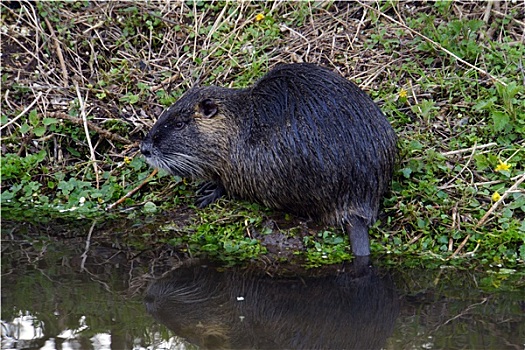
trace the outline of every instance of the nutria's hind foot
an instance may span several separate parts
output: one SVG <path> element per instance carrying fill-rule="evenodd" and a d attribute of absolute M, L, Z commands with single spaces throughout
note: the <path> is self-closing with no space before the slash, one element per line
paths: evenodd
<path fill-rule="evenodd" d="M 370 256 L 370 245 L 368 232 L 368 228 L 366 224 L 364 219 L 357 216 L 351 216 L 349 220 L 344 220 L 343 225 L 345 230 L 349 236 L 352 252 L 356 256 Z"/>
<path fill-rule="evenodd" d="M 204 208 L 218 199 L 223 196 L 226 192 L 222 184 L 215 182 L 211 181 L 203 184 L 196 192 L 200 197 L 196 199 L 196 204 L 198 208 Z"/>

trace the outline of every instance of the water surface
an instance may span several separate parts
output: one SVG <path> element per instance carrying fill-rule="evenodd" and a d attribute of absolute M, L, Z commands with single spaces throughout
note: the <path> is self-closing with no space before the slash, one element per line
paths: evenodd
<path fill-rule="evenodd" d="M 121 233 L 112 237 L 107 225 L 58 224 L 27 227 L 21 224 L 2 225 L 2 349 L 149 349 L 246 348 L 273 349 L 283 348 L 410 349 L 523 349 L 525 345 L 525 299 L 523 274 L 503 274 L 460 271 L 454 268 L 426 269 L 388 268 L 375 260 L 371 269 L 357 269 L 350 263 L 309 271 L 295 270 L 280 276 L 277 272 L 242 266 L 226 269 L 201 260 L 188 260 L 170 247 L 138 250 L 127 247 Z"/>

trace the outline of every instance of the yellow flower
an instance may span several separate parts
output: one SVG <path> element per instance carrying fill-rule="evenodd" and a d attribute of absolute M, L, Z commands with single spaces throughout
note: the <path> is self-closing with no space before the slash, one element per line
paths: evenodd
<path fill-rule="evenodd" d="M 508 162 L 504 162 L 500 160 L 499 163 L 494 170 L 497 172 L 502 171 L 508 171 L 511 167 L 512 166 L 506 163 Z"/>
<path fill-rule="evenodd" d="M 259 21 L 263 20 L 265 18 L 264 14 L 260 13 L 256 15 L 255 20 L 256 21 L 258 22 Z"/>
<path fill-rule="evenodd" d="M 406 90 L 402 88 L 399 92 L 399 98 L 404 99 L 406 99 L 408 94 L 407 95 L 407 90 Z"/>
<path fill-rule="evenodd" d="M 125 164 L 129 164 L 131 162 L 131 158 L 130 158 L 126 156 L 124 158 L 124 162 Z"/>
<path fill-rule="evenodd" d="M 493 202 L 497 202 L 501 197 L 501 196 L 497 191 L 495 192 L 494 192 L 491 198 Z"/>

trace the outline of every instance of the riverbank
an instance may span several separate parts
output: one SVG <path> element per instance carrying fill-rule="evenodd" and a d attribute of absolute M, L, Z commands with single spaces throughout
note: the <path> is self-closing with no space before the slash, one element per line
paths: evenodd
<path fill-rule="evenodd" d="M 161 173 L 153 174 L 138 152 L 138 144 L 161 112 L 194 84 L 247 87 L 278 63 L 310 61 L 337 71 L 363 88 L 381 107 L 399 136 L 400 159 L 378 223 L 371 229 L 372 253 L 405 264 L 445 264 L 522 269 L 525 258 L 525 197 L 524 192 L 525 124 L 524 73 L 523 4 L 510 2 L 361 3 L 357 2 L 272 2 L 213 3 L 45 2 L 31 3 L 2 2 L 2 124 L 1 200 L 3 220 L 36 221 L 52 218 L 66 221 L 87 218 L 106 223 L 114 215 L 145 219 L 173 218 L 157 225 L 158 231 L 136 236 L 133 244 L 148 246 L 158 242 L 175 247 L 186 245 L 190 253 L 198 249 L 231 264 L 281 250 L 291 252 L 283 260 L 306 254 L 305 264 L 312 267 L 351 259 L 347 238 L 338 228 L 324 227 L 305 219 L 271 211 L 252 203 L 224 199 L 202 210 L 194 208 L 196 184 Z"/>

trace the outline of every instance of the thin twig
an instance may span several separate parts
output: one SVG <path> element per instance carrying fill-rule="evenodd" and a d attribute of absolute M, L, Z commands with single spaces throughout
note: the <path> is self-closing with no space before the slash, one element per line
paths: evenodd
<path fill-rule="evenodd" d="M 56 48 L 58 58 L 61 66 L 63 81 L 63 87 L 68 87 L 69 83 L 68 84 L 69 78 L 69 77 L 65 62 L 58 38 L 57 38 L 54 30 L 50 22 L 47 17 L 43 17 L 49 30 L 55 45 L 55 50 Z"/>
<path fill-rule="evenodd" d="M 493 3 L 492 1 L 487 1 L 487 4 L 484 15 L 482 20 L 487 24 L 490 18 L 491 11 Z"/>
<path fill-rule="evenodd" d="M 80 89 L 77 82 L 75 82 L 75 86 L 80 106 L 80 112 L 83 120 L 83 124 L 86 137 L 90 151 L 90 158 L 92 162 L 95 174 L 96 180 L 96 187 L 98 190 L 100 181 L 99 176 L 98 167 L 96 162 L 96 158 L 93 146 L 92 145 L 87 122 L 87 117 L 85 109 L 85 104 L 80 92 Z M 87 99 L 87 92 L 86 97 L 87 101 Z"/>
<path fill-rule="evenodd" d="M 15 122 L 29 111 L 38 101 L 41 97 L 43 93 L 41 92 L 39 92 L 36 97 L 34 101 L 27 107 L 18 115 L 10 121 L 4 125 L 3 124 L 0 128 L 0 130 L 2 130 Z"/>
<path fill-rule="evenodd" d="M 82 259 L 80 268 L 80 272 L 84 271 L 85 269 L 85 264 L 88 254 L 90 246 L 91 237 L 94 229 L 97 222 L 98 221 L 94 220 L 89 230 L 88 235 L 86 239 L 86 244 L 85 249 L 82 255 L 81 254 Z"/>
<path fill-rule="evenodd" d="M 152 173 L 140 184 L 138 186 L 131 190 L 118 200 L 114 203 L 108 206 L 106 209 L 108 211 L 112 210 L 113 208 L 122 203 L 126 199 L 130 197 L 135 193 L 149 181 L 153 176 L 157 174 L 158 170 L 159 169 L 154 169 Z"/>
<path fill-rule="evenodd" d="M 478 306 L 485 304 L 487 302 L 488 298 L 484 298 L 481 302 L 470 305 L 463 311 L 457 314 L 453 317 L 449 319 L 445 322 L 441 324 L 440 324 L 435 328 L 434 332 L 438 330 L 440 327 L 444 326 L 453 321 L 468 314 L 471 310 Z"/>
<path fill-rule="evenodd" d="M 227 23 L 229 21 L 223 21 L 224 15 L 227 12 L 229 4 L 227 0 L 225 4 L 222 9 L 222 10 L 215 20 L 215 21 L 212 27 L 207 34 L 207 37 L 203 45 L 204 47 L 208 47 L 213 39 L 214 34 L 222 23 L 226 22 Z"/>
<path fill-rule="evenodd" d="M 307 46 L 306 52 L 304 55 L 304 60 L 307 61 L 311 49 L 311 45 L 310 42 L 304 35 L 297 31 L 291 28 L 284 24 L 280 24 L 280 30 L 282 31 L 286 30 L 290 32 L 295 35 L 296 35 L 302 39 L 303 39 Z"/>
<path fill-rule="evenodd" d="M 423 235 L 424 234 L 423 232 L 421 233 L 417 236 L 413 238 L 408 242 L 407 241 L 406 246 L 409 246 L 413 244 L 419 240 Z"/>
<path fill-rule="evenodd" d="M 445 152 L 440 153 L 445 156 L 453 155 L 462 153 L 471 152 L 475 150 L 479 150 L 485 148 L 493 147 L 498 145 L 497 143 L 491 142 L 491 143 L 480 145 L 476 145 L 472 147 L 457 150 Z"/>
<path fill-rule="evenodd" d="M 162 88 L 162 87 L 171 83 L 181 77 L 180 76 L 179 74 L 175 74 L 162 81 L 157 85 L 150 88 L 151 91 L 154 92 Z"/>
<path fill-rule="evenodd" d="M 471 235 L 469 234 L 468 234 L 451 256 L 446 259 L 449 260 L 455 257 L 463 248 L 466 244 L 469 239 L 470 239 Z"/>

